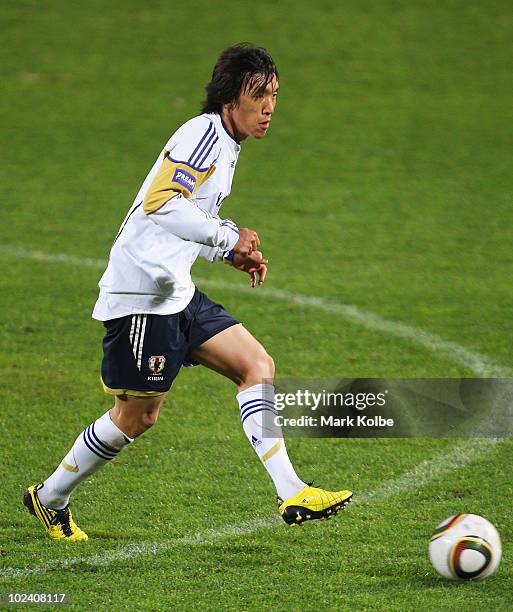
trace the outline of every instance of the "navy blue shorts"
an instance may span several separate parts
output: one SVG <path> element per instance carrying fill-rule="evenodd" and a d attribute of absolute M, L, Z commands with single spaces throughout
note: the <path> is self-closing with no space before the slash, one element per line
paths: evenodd
<path fill-rule="evenodd" d="M 139 314 L 130 315 L 104 322 L 106 334 L 103 340 L 104 355 L 101 368 L 101 376 L 105 391 L 111 394 L 118 395 L 125 393 L 139 395 L 154 395 L 163 393 L 169 390 L 182 365 L 195 365 L 190 353 L 210 338 L 227 328 L 239 323 L 219 304 L 213 302 L 196 288 L 193 298 L 187 307 L 181 312 L 169 315 Z"/>

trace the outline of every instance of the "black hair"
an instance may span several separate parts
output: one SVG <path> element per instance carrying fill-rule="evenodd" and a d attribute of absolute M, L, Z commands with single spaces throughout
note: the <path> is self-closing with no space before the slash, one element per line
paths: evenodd
<path fill-rule="evenodd" d="M 202 106 L 202 113 L 209 113 L 215 112 L 220 114 L 223 105 L 236 102 L 240 94 L 246 92 L 253 94 L 263 93 L 274 76 L 278 77 L 278 72 L 275 63 L 265 48 L 257 47 L 250 43 L 239 43 L 223 51 L 220 55 L 212 73 L 212 78 L 206 87 L 207 97 Z"/>

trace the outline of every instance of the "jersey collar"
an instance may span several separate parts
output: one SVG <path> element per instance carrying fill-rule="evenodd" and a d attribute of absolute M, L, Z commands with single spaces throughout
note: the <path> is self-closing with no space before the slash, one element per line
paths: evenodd
<path fill-rule="evenodd" d="M 216 113 L 212 113 L 208 115 L 214 122 L 220 134 L 227 142 L 231 144 L 236 152 L 239 152 L 241 148 L 240 142 L 229 132 L 227 127 L 225 123 L 220 115 Z"/>
<path fill-rule="evenodd" d="M 226 125 L 224 121 L 221 116 L 219 116 L 220 120 L 221 123 L 224 130 L 229 137 L 231 139 L 238 145 L 240 146 L 240 141 L 239 141 L 231 134 Z"/>

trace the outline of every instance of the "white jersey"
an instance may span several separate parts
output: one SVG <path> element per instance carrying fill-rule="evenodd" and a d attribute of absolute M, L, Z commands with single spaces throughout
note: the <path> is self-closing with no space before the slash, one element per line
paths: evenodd
<path fill-rule="evenodd" d="M 168 141 L 146 178 L 120 228 L 111 250 L 107 268 L 99 282 L 100 292 L 92 317 L 104 321 L 131 314 L 170 314 L 183 311 L 191 300 L 195 290 L 189 270 L 199 254 L 210 261 L 222 259 L 223 254 L 234 248 L 239 236 L 238 229 L 234 221 L 220 219 L 218 215 L 222 202 L 229 195 L 240 146 L 227 131 L 220 116 L 215 113 L 194 117 L 179 128 Z"/>

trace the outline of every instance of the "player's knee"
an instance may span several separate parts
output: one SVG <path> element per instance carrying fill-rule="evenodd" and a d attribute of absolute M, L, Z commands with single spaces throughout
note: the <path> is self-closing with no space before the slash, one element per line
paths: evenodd
<path fill-rule="evenodd" d="M 123 424 L 125 433 L 131 437 L 135 438 L 141 435 L 151 428 L 157 421 L 159 413 L 159 408 L 153 408 L 139 411 L 124 420 Z"/>
<path fill-rule="evenodd" d="M 146 431 L 152 427 L 157 421 L 159 413 L 159 409 L 152 409 L 154 410 L 149 410 L 141 414 L 139 424 L 142 430 L 142 431 Z"/>
<path fill-rule="evenodd" d="M 243 381 L 244 385 L 247 386 L 257 384 L 261 384 L 264 379 L 274 379 L 275 367 L 273 359 L 267 352 L 263 351 L 252 359 Z"/>
<path fill-rule="evenodd" d="M 274 360 L 270 355 L 266 354 L 267 360 L 266 366 L 268 375 L 264 378 L 274 379 L 275 371 L 275 365 Z"/>
<path fill-rule="evenodd" d="M 157 421 L 160 408 L 164 400 L 164 396 L 158 396 L 151 398 L 137 398 L 124 396 L 116 398 L 116 404 L 111 413 L 111 417 L 116 425 L 128 436 L 132 438 L 138 437 L 153 426 Z"/>
<path fill-rule="evenodd" d="M 164 400 L 164 396 L 158 396 L 147 401 L 145 406 L 143 410 L 139 412 L 139 426 L 142 434 L 145 430 L 146 431 L 152 427 L 157 421 L 159 414 L 160 408 Z"/>

